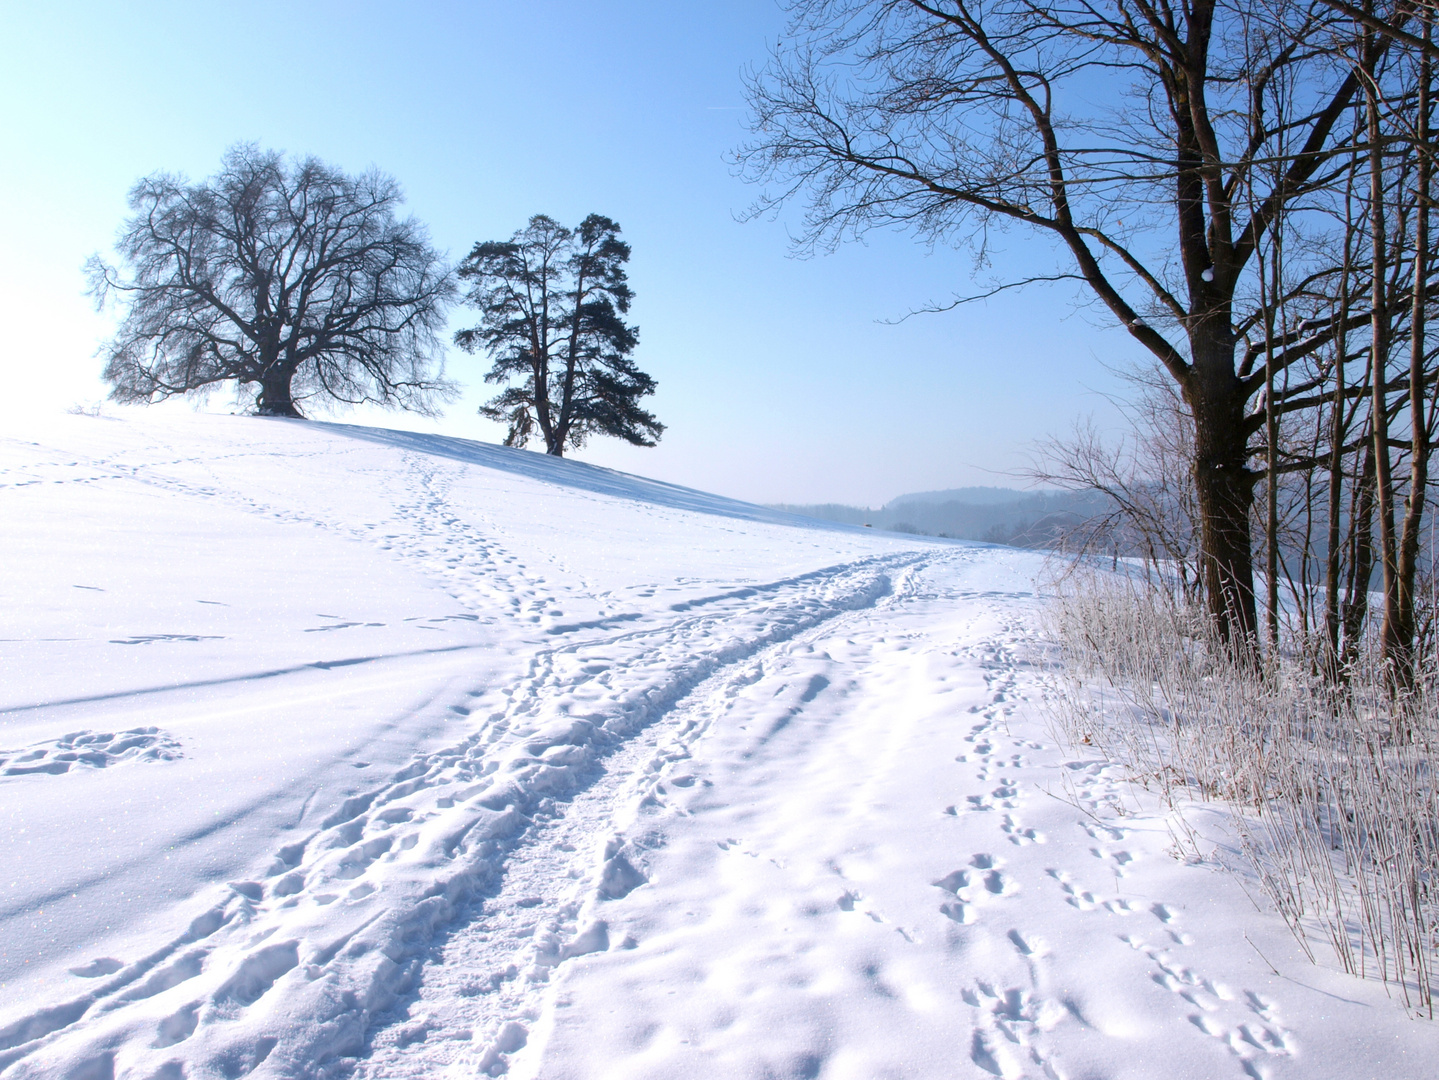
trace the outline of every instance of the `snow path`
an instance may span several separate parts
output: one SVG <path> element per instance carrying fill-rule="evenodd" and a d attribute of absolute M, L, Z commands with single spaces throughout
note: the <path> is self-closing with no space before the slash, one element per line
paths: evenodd
<path fill-rule="evenodd" d="M 138 423 L 74 418 L 0 449 L 0 855 L 12 872 L 0 895 L 0 1077 L 165 1080 L 242 1077 L 825 1078 L 1422 1077 L 1432 1075 L 1431 1034 L 1370 985 L 1307 964 L 1277 918 L 1254 908 L 1235 878 L 1176 858 L 1167 818 L 1103 764 L 1055 745 L 1045 726 L 1035 555 L 816 525 L 700 493 L 476 443 L 329 425 L 200 417 Z"/>
<path fill-rule="evenodd" d="M 540 1008 L 485 1032 L 472 1059 L 441 1048 L 384 1058 L 388 1076 L 441 1075 L 435 1065 L 453 1054 L 455 1076 L 472 1076 L 508 1047 L 513 1076 L 572 1078 L 928 1077 L 1137 1078 L 1433 1076 L 1432 1028 L 1409 1020 L 1376 988 L 1308 964 L 1276 918 L 1257 913 L 1233 877 L 1177 859 L 1163 812 L 1136 799 L 1107 766 L 1054 746 L 1036 704 L 1044 689 L 1036 644 L 1035 556 L 990 549 L 917 564 L 885 602 L 840 617 L 759 658 L 750 671 L 695 703 L 706 737 L 676 739 L 655 754 L 605 849 L 624 851 L 648 883 L 613 899 L 593 873 L 566 910 L 574 927 L 604 926 L 612 948 L 566 964 Z M 446 1014 L 422 996 L 412 1012 L 443 1030 Z"/>
<path fill-rule="evenodd" d="M 842 610 L 869 603 L 888 590 L 886 570 L 914 560 L 913 556 L 883 557 L 676 605 L 684 612 L 658 621 L 625 620 L 626 630 L 538 650 L 523 681 L 492 700 L 478 695 L 475 711 L 494 712 L 472 737 L 419 759 L 383 786 L 347 799 L 311 836 L 277 851 L 266 878 L 230 884 L 234 895 L 164 946 L 65 1007 L 27 1020 L 45 1047 L 28 1047 L 30 1060 L 15 1075 L 45 1075 L 60 1062 L 104 1060 L 105 1046 L 149 1040 L 156 1070 L 183 1037 L 193 1060 L 226 1063 L 262 1055 L 273 1068 L 303 1074 L 311 1062 L 358 1051 L 369 1015 L 384 1009 L 411 981 L 435 930 L 451 921 L 457 908 L 501 876 L 502 857 L 529 826 L 556 814 L 556 799 L 568 796 L 594 775 L 593 758 L 649 726 L 705 677 Z M 279 1009 L 294 1037 L 270 1046 L 253 1029 L 273 1026 Z M 70 1013 L 86 1017 L 76 1048 L 63 1036 Z M 262 1018 L 238 1015 L 263 999 Z M 131 1055 L 128 1067 L 145 1072 L 145 1055 Z"/>
<path fill-rule="evenodd" d="M 699 683 L 653 724 L 603 762 L 604 775 L 511 857 L 500 891 L 445 942 L 424 976 L 416 1002 L 407 1003 L 406 1021 L 381 1032 L 360 1076 L 431 1076 L 450 1066 L 465 1076 L 494 1069 L 545 1005 L 550 971 L 570 958 L 634 944 L 613 935 L 595 905 L 626 895 L 646 880 L 636 865 L 643 853 L 624 839 L 624 830 L 639 808 L 662 804 L 663 782 L 743 691 L 767 681 L 771 669 L 795 652 L 811 652 L 814 637 L 834 632 L 832 623 L 847 621 L 842 609 L 831 618 L 736 658 Z M 898 569 L 896 585 L 867 589 L 866 596 L 884 606 L 909 593 L 916 571 L 940 555 L 891 561 Z M 688 788 L 696 779 L 687 775 L 668 781 Z"/>
<path fill-rule="evenodd" d="M 24 865 L 3 916 L 14 987 L 39 987 L 40 1008 L 9 995 L 0 1033 L 0 1067 L 8 1075 L 242 1075 L 259 1066 L 286 1075 L 314 1075 L 363 1050 L 371 1019 L 412 983 L 437 930 L 500 878 L 507 851 L 603 773 L 597 765 L 713 672 L 847 609 L 873 603 L 926 545 L 834 530 L 795 529 L 787 515 L 530 455 L 444 440 L 428 455 L 376 433 L 206 418 L 213 427 L 175 432 L 89 426 L 90 454 L 14 445 L 0 491 L 11 498 L 7 591 L 28 617 L 7 634 L 5 725 L 8 767 L 64 764 L 64 772 L 12 772 L 6 790 L 12 865 Z M 77 722 L 126 731 L 137 714 L 166 722 L 105 747 L 183 748 L 170 774 L 74 754 Z M 329 757 L 273 777 L 274 755 L 259 740 L 329 727 Z M 393 746 L 433 744 L 377 786 L 335 782 L 334 773 L 370 767 L 387 734 Z M 87 795 L 126 822 L 119 846 L 111 822 L 75 816 L 73 785 L 84 781 Z M 262 594 L 218 588 L 209 557 L 256 574 Z M 33 851 L 59 852 L 78 841 L 106 853 L 100 862 L 30 858 Z M 178 900 L 186 910 L 144 926 L 145 906 Z M 779 542 L 767 558 L 748 552 L 756 527 Z M 187 901 L 186 890 L 223 874 L 230 883 Z M 81 963 L 65 949 L 68 944 L 111 953 Z M 184 434 L 203 437 L 203 453 L 175 449 Z M 423 649 L 423 630 L 462 640 Z M 297 567 L 277 570 L 267 552 L 280 547 Z M 75 520 L 103 521 L 96 538 L 69 526 Z M 400 615 L 419 595 L 436 614 Z M 169 620 L 165 633 L 148 632 L 158 609 Z M 135 654 L 135 646 L 199 650 Z"/>

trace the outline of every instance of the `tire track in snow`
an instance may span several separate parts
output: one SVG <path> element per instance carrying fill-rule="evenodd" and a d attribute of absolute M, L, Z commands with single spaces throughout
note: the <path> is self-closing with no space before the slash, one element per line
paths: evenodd
<path fill-rule="evenodd" d="M 521 683 L 495 696 L 478 690 L 461 711 L 490 709 L 490 716 L 463 742 L 417 759 L 382 786 L 347 800 L 309 836 L 276 852 L 266 874 L 236 883 L 180 935 L 141 960 L 117 968 L 97 961 L 94 990 L 22 1016 L 0 1031 L 0 1068 L 6 1077 L 113 1075 L 168 1077 L 242 1076 L 263 1064 L 268 1075 L 321 1076 L 348 1070 L 346 1059 L 364 1051 L 371 1021 L 412 988 L 440 931 L 478 897 L 502 891 L 508 857 L 531 831 L 557 820 L 559 807 L 603 778 L 606 758 L 623 767 L 628 758 L 616 755 L 704 680 L 845 611 L 872 605 L 891 590 L 891 577 L 939 555 L 907 553 L 868 558 L 641 616 L 616 632 L 562 631 L 554 645 L 537 650 Z M 617 851 L 608 856 L 614 888 L 624 887 Z M 576 940 L 557 944 L 557 956 L 586 946 Z"/>

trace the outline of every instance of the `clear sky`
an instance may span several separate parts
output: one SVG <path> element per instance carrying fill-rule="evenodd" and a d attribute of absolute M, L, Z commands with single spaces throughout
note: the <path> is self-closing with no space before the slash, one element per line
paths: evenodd
<path fill-rule="evenodd" d="M 439 247 L 459 259 L 475 241 L 506 238 L 536 212 L 573 224 L 592 211 L 617 219 L 633 249 L 630 271 L 642 341 L 634 359 L 660 383 L 648 405 L 670 429 L 655 450 L 598 439 L 576 457 L 754 501 L 881 503 L 901 493 L 974 484 L 1007 484 L 1034 439 L 1065 428 L 1081 413 L 1109 414 L 1101 393 L 1116 389 L 1104 366 L 1138 359 L 1126 336 L 1076 308 L 1067 288 L 1041 289 L 893 324 L 909 310 L 973 288 L 970 257 L 885 233 L 816 259 L 792 258 L 786 220 L 739 222 L 756 191 L 735 176 L 725 158 L 745 138 L 742 75 L 782 33 L 786 15 L 773 0 L 550 0 L 411 3 L 324 2 L 0 3 L 0 335 L 6 409 L 61 408 L 102 398 L 96 351 L 112 322 L 85 297 L 81 264 L 91 252 L 109 253 L 135 179 L 158 170 L 209 176 L 227 146 L 243 139 L 355 170 L 374 165 L 396 176 Z M 452 351 L 449 370 L 468 390 L 439 423 L 396 414 L 348 414 L 356 419 L 497 441 L 504 432 L 475 415 L 487 361 Z M 1046 259 L 1015 233 L 1000 258 Z M 453 327 L 472 316 L 457 308 Z"/>

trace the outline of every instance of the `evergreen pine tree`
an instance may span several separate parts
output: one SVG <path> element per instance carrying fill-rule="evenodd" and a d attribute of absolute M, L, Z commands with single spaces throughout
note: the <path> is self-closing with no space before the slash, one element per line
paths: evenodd
<path fill-rule="evenodd" d="M 633 297 L 623 268 L 631 253 L 615 221 L 592 213 L 573 231 L 545 215 L 537 215 L 509 240 L 477 243 L 457 271 L 469 287 L 464 299 L 480 311 L 480 324 L 457 333 L 454 341 L 468 352 L 485 351 L 494 363 L 485 380 L 506 387 L 480 409 L 481 415 L 509 425 L 505 445 L 522 447 L 538 434 L 550 455 L 562 456 L 566 448 L 581 446 L 590 434 L 610 435 L 640 446 L 653 446 L 665 427 L 637 403 L 655 390 L 655 382 L 629 359 L 638 341 L 638 329 L 623 322 Z"/>

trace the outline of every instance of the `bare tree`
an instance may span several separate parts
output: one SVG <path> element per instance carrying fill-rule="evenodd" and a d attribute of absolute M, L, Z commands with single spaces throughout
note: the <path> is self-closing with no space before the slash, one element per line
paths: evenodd
<path fill-rule="evenodd" d="M 1044 279 L 1073 278 L 1169 371 L 1192 417 L 1195 484 L 1207 602 L 1226 640 L 1254 641 L 1256 627 L 1250 516 L 1258 473 L 1249 466 L 1267 415 L 1252 403 L 1282 372 L 1326 346 L 1337 332 L 1368 320 L 1368 311 L 1350 311 L 1345 325 L 1299 321 L 1256 342 L 1266 306 L 1286 303 L 1288 296 L 1254 297 L 1260 250 L 1279 219 L 1322 206 L 1365 143 L 1351 110 L 1395 37 L 1362 32 L 1321 0 L 1254 0 L 1225 6 L 1212 0 L 797 0 L 789 36 L 750 86 L 754 139 L 738 156 L 749 177 L 769 185 L 756 213 L 802 198 L 809 204 L 802 244 L 827 246 L 876 226 L 912 229 L 928 239 L 971 244 L 984 256 L 994 230 L 1013 226 L 1057 238 L 1070 263 Z M 1272 402 L 1268 418 L 1302 406 L 1314 385 L 1290 386 L 1295 404 Z M 1287 86 L 1284 118 L 1275 117 L 1270 84 L 1282 76 Z M 1405 25 L 1410 9 L 1400 5 L 1376 16 L 1387 26 Z M 1317 266 L 1298 276 L 1309 282 L 1336 274 L 1333 266 Z"/>
<path fill-rule="evenodd" d="M 439 333 L 455 291 L 454 279 L 416 221 L 395 217 L 402 198 L 395 180 L 375 170 L 353 177 L 311 158 L 292 161 L 244 143 L 227 151 L 218 175 L 194 185 L 173 174 L 157 174 L 140 181 L 130 193 L 131 215 L 116 246 L 129 272 L 123 275 L 94 256 L 88 265 L 93 292 L 101 303 L 114 294 L 127 308 L 118 332 L 106 349 L 105 375 L 118 401 L 149 402 L 229 382 L 260 387 L 255 405 L 260 415 L 301 416 L 300 402 L 311 398 L 347 404 L 374 403 L 430 414 L 454 389 L 444 378 Z"/>
<path fill-rule="evenodd" d="M 1384 652 L 1391 665 L 1391 675 L 1401 690 L 1412 690 L 1415 677 L 1416 594 L 1423 515 L 1425 509 L 1433 435 L 1433 410 L 1426 415 L 1427 383 L 1432 370 L 1427 337 L 1427 314 L 1432 258 L 1429 231 L 1432 178 L 1432 21 L 1426 18 L 1422 30 L 1412 130 L 1416 174 L 1412 205 L 1414 223 L 1409 320 L 1409 360 L 1405 407 L 1410 417 L 1410 473 L 1403 517 L 1394 553 L 1392 579 L 1386 577 L 1386 609 L 1382 635 Z"/>
<path fill-rule="evenodd" d="M 1115 439 L 1106 438 L 1090 419 L 1077 422 L 1068 437 L 1051 436 L 1038 442 L 1025 476 L 1035 483 L 1073 491 L 1090 491 L 1103 496 L 1110 509 L 1067 530 L 1059 546 L 1074 554 L 1137 558 L 1143 562 L 1146 572 L 1167 583 L 1173 577 L 1186 601 L 1199 598 L 1202 582 L 1199 548 L 1199 518 L 1192 479 L 1192 427 L 1187 408 L 1174 387 L 1161 373 L 1144 370 L 1121 373 L 1136 391 L 1132 401 L 1115 401 L 1128 430 Z"/>

